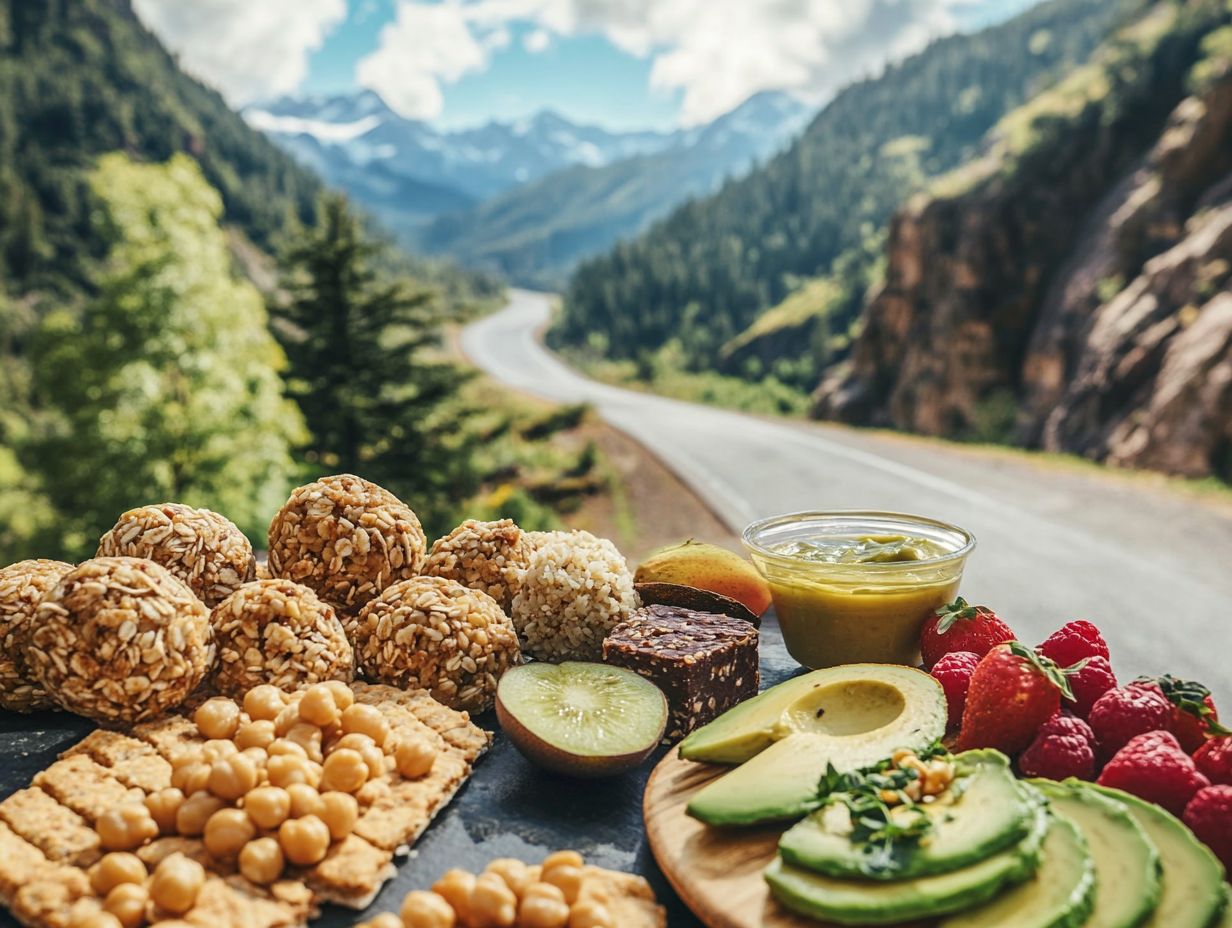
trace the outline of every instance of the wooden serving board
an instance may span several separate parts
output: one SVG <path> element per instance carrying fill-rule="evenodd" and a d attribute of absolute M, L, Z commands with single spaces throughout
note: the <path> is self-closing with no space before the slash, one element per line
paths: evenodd
<path fill-rule="evenodd" d="M 650 847 L 662 871 L 681 898 L 708 928 L 824 928 L 823 923 L 789 913 L 772 900 L 761 872 L 775 858 L 777 843 L 785 827 L 719 829 L 709 827 L 685 814 L 686 805 L 698 790 L 731 768 L 680 760 L 673 751 L 663 758 L 651 774 L 643 797 L 643 815 Z"/>

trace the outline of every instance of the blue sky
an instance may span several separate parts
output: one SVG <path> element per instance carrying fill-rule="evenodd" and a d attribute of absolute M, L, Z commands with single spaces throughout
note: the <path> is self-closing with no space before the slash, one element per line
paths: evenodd
<path fill-rule="evenodd" d="M 679 0 L 192 0 L 133 0 L 138 13 L 196 75 L 218 87 L 235 106 L 282 94 L 333 94 L 371 87 L 404 115 L 452 127 L 474 125 L 493 118 L 510 120 L 550 107 L 576 120 L 618 128 L 663 128 L 706 122 L 762 89 L 785 89 L 819 104 L 843 85 L 919 48 L 931 38 L 958 29 L 974 29 L 1005 18 L 1032 4 L 1032 0 Z"/>

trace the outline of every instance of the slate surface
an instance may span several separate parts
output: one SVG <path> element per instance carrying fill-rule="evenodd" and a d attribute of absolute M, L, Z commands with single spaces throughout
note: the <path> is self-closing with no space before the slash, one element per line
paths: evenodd
<path fill-rule="evenodd" d="M 492 712 L 475 720 L 485 729 L 497 732 L 492 749 L 479 763 L 470 781 L 419 841 L 411 857 L 400 864 L 396 878 L 387 884 L 372 908 L 361 914 L 329 906 L 313 925 L 334 928 L 356 924 L 377 911 L 396 911 L 405 892 L 430 886 L 447 868 L 458 866 L 477 872 L 492 859 L 506 855 L 534 861 L 557 849 L 574 848 L 596 865 L 642 873 L 651 883 L 660 901 L 667 905 L 670 928 L 694 928 L 700 924 L 673 893 L 655 863 L 646 844 L 641 814 L 642 792 L 650 771 L 667 749 L 662 747 L 644 766 L 621 777 L 598 781 L 579 781 L 545 773 L 530 765 L 502 735 Z M 0 711 L 0 799 L 27 785 L 34 775 L 93 728 L 90 722 L 65 713 L 42 713 L 25 716 Z M 802 671 L 786 653 L 773 612 L 766 617 L 761 630 L 762 688 L 773 685 Z M 0 908 L 0 928 L 16 928 L 17 923 Z"/>

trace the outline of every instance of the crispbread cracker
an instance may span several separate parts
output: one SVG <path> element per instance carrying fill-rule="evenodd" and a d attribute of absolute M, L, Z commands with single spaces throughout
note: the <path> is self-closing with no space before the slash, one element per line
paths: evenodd
<path fill-rule="evenodd" d="M 41 849 L 48 859 L 76 866 L 89 866 L 101 856 L 98 834 L 77 813 L 62 805 L 37 786 L 15 792 L 0 803 L 0 818 L 15 832 Z"/>
<path fill-rule="evenodd" d="M 92 823 L 107 810 L 129 801 L 140 801 L 143 797 L 141 791 L 129 789 L 109 774 L 107 770 L 85 755 L 77 754 L 63 758 L 35 776 L 33 782 L 60 802 Z"/>
<path fill-rule="evenodd" d="M 587 865 L 584 869 L 578 899 L 583 900 L 593 899 L 603 903 L 613 915 L 614 923 L 622 928 L 666 928 L 666 913 L 656 902 L 653 890 L 645 879 L 638 875 Z"/>
<path fill-rule="evenodd" d="M 395 875 L 396 871 L 392 864 L 392 853 L 374 846 L 357 835 L 353 834 L 332 846 L 326 858 L 305 874 L 305 881 L 319 899 L 355 909 L 362 909 L 370 905 L 385 881 Z"/>
<path fill-rule="evenodd" d="M 108 769 L 109 773 L 125 786 L 139 788 L 146 792 L 152 792 L 166 787 L 170 784 L 171 766 L 150 744 L 119 733 L 100 729 L 93 732 L 62 756 L 85 754 L 102 766 Z"/>

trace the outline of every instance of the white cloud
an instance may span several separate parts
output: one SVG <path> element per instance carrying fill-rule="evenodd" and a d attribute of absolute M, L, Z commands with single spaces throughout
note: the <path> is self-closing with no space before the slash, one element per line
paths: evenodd
<path fill-rule="evenodd" d="M 378 49 L 358 62 L 356 76 L 360 84 L 379 93 L 392 108 L 408 118 L 431 118 L 440 114 L 443 104 L 440 82 L 453 82 L 466 74 L 487 68 L 491 41 L 500 46 L 503 24 L 494 24 L 496 28 L 479 33 L 468 19 L 468 10 L 455 0 L 437 4 L 402 1 L 398 6 L 395 19 L 381 29 Z"/>
<path fill-rule="evenodd" d="M 526 51 L 532 54 L 537 54 L 546 50 L 551 45 L 551 35 L 547 30 L 541 29 L 536 29 L 525 36 L 522 44 Z"/>
<path fill-rule="evenodd" d="M 241 106 L 252 101 L 294 91 L 306 76 L 309 55 L 321 46 L 329 32 L 346 18 L 346 0 L 134 0 L 133 6 L 139 17 L 179 58 L 183 68 L 220 91 L 231 105 Z"/>

